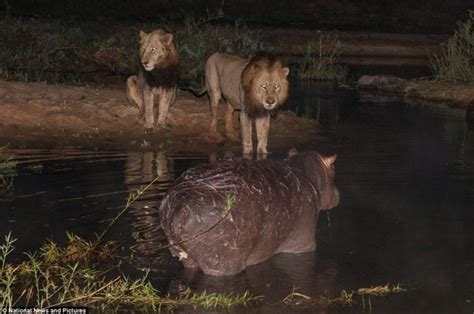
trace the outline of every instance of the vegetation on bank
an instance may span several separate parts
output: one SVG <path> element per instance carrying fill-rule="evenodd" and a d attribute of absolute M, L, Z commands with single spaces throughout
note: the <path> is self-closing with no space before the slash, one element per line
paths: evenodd
<path fill-rule="evenodd" d="M 212 21 L 223 17 L 222 11 L 218 11 L 212 14 L 208 13 L 207 17 L 202 18 L 197 18 L 191 15 L 186 15 L 184 19 L 183 25 L 177 27 L 176 36 L 176 43 L 180 54 L 182 70 L 182 78 L 198 86 L 202 86 L 204 82 L 204 68 L 206 59 L 213 53 L 218 51 L 237 55 L 241 57 L 246 58 L 250 55 L 262 50 L 271 50 L 271 47 L 261 39 L 260 32 L 255 30 L 251 30 L 244 24 L 240 21 L 236 20 L 233 25 L 222 25 L 218 26 L 211 24 Z"/>
<path fill-rule="evenodd" d="M 271 45 L 263 40 L 259 29 L 251 29 L 239 20 L 229 23 L 216 23 L 225 17 L 221 9 L 202 17 L 197 17 L 183 12 L 179 24 L 178 19 L 168 20 L 162 18 L 156 23 L 121 24 L 108 22 L 103 23 L 61 19 L 17 18 L 5 17 L 0 23 L 0 45 L 5 48 L 0 51 L 0 59 L 4 61 L 0 66 L 0 79 L 23 81 L 76 84 L 80 84 L 84 81 L 95 81 L 123 83 L 128 75 L 136 73 L 138 66 L 138 30 L 149 31 L 157 27 L 163 26 L 173 32 L 180 57 L 180 65 L 181 79 L 192 85 L 201 86 L 203 82 L 205 62 L 208 56 L 217 51 L 235 54 L 245 58 L 260 50 L 272 51 Z M 347 76 L 347 69 L 338 64 L 338 59 L 342 51 L 342 44 L 336 36 L 328 33 L 322 33 L 317 39 L 309 44 L 302 53 L 303 57 L 297 68 L 298 76 L 303 79 L 314 79 L 344 81 Z"/>
<path fill-rule="evenodd" d="M 391 294 L 396 294 L 408 291 L 403 288 L 399 284 L 390 286 L 387 282 L 387 284 L 368 288 L 360 288 L 355 291 L 349 291 L 343 290 L 338 297 L 332 298 L 325 296 L 321 296 L 316 298 L 300 293 L 295 290 L 290 294 L 284 298 L 283 302 L 288 305 L 293 306 L 309 306 L 326 308 L 332 306 L 350 307 L 358 303 L 355 297 L 360 297 L 363 309 L 368 307 L 370 313 L 372 309 L 372 304 L 371 302 L 372 298 L 389 296 Z"/>
<path fill-rule="evenodd" d="M 308 43 L 305 50 L 302 52 L 303 60 L 301 63 L 299 71 L 299 77 L 302 79 L 327 80 L 342 82 L 346 81 L 348 77 L 348 71 L 346 67 L 340 65 L 339 60 L 341 54 L 343 50 L 343 43 L 338 39 L 337 35 L 329 33 L 320 33 L 319 38 Z"/>
<path fill-rule="evenodd" d="M 8 233 L 4 240 L 4 244 L 0 246 L 0 308 L 7 308 L 17 306 L 32 306 L 41 308 L 78 305 L 101 309 L 110 309 L 131 306 L 136 309 L 156 310 L 163 307 L 180 307 L 187 306 L 209 308 L 228 308 L 235 305 L 246 305 L 259 299 L 247 292 L 240 294 L 217 294 L 204 292 L 196 293 L 188 289 L 177 296 L 161 295 L 147 279 L 147 273 L 140 279 L 132 280 L 120 273 L 118 268 L 120 264 L 116 259 L 117 244 L 113 242 L 108 242 L 98 246 L 93 242 L 89 242 L 73 234 L 68 234 L 68 245 L 64 248 L 59 247 L 55 242 L 48 241 L 37 252 L 25 254 L 28 259 L 18 264 L 11 264 L 7 259 L 14 250 L 15 239 Z"/>
<path fill-rule="evenodd" d="M 261 39 L 258 31 L 250 30 L 238 20 L 233 25 L 215 26 L 212 21 L 222 18 L 222 11 L 217 11 L 200 18 L 187 14 L 183 14 L 182 23 L 178 24 L 161 19 L 158 23 L 139 24 L 124 26 L 117 24 L 110 25 L 93 22 L 89 23 L 56 19 L 37 19 L 5 18 L 0 24 L 0 44 L 3 48 L 0 52 L 0 58 L 3 62 L 0 66 L 0 79 L 58 83 L 80 83 L 84 80 L 94 80 L 94 76 L 116 76 L 116 82 L 123 82 L 125 78 L 138 70 L 138 31 L 142 29 L 148 31 L 160 26 L 165 27 L 174 33 L 181 60 L 180 66 L 181 78 L 195 84 L 201 84 L 204 73 L 204 64 L 207 57 L 214 52 L 219 51 L 235 54 L 245 57 L 259 50 L 270 49 Z"/>
<path fill-rule="evenodd" d="M 474 11 L 470 10 L 468 19 L 466 21 L 457 23 L 457 27 L 453 35 L 448 41 L 443 51 L 440 55 L 435 55 L 430 58 L 432 70 L 436 80 L 450 80 L 464 82 L 474 82 Z"/>

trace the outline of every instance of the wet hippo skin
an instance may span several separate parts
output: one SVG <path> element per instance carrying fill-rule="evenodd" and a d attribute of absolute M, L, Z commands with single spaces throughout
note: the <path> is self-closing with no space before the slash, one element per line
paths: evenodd
<path fill-rule="evenodd" d="M 161 225 L 170 243 L 170 250 L 173 255 L 178 257 L 186 268 L 200 268 L 207 275 L 224 276 L 237 274 L 247 267 L 264 261 L 273 255 L 281 252 L 298 253 L 313 251 L 316 247 L 315 232 L 319 211 L 335 207 L 339 201 L 339 193 L 334 183 L 334 163 L 336 156 L 324 157 L 316 152 L 297 153 L 283 161 L 262 160 L 254 161 L 245 159 L 218 162 L 212 165 L 204 165 L 189 169 L 179 178 L 168 192 L 160 207 Z"/>

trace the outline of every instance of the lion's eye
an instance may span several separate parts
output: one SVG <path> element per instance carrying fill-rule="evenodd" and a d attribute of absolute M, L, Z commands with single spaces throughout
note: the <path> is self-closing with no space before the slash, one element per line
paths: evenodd
<path fill-rule="evenodd" d="M 280 86 L 279 85 L 275 85 L 274 88 L 275 90 L 279 90 Z"/>
<path fill-rule="evenodd" d="M 151 49 L 152 52 L 156 52 L 157 50 L 157 48 L 153 47 Z"/>
<path fill-rule="evenodd" d="M 261 89 L 265 91 L 267 87 L 265 86 L 267 85 L 263 85 L 262 84 Z"/>

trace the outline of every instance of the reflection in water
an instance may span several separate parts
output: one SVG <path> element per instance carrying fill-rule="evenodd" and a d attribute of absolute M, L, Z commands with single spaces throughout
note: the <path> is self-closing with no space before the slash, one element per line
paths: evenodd
<path fill-rule="evenodd" d="M 173 164 L 173 160 L 169 160 L 164 152 L 159 152 L 155 154 L 152 152 L 146 152 L 142 153 L 133 153 L 129 154 L 126 164 L 125 175 L 124 181 L 130 193 L 135 193 L 140 189 L 147 185 L 158 176 L 157 182 L 152 186 L 130 207 L 128 220 L 130 221 L 131 235 L 133 245 L 129 246 L 133 257 L 133 262 L 139 266 L 148 267 L 154 263 L 149 264 L 149 258 L 154 259 L 166 252 L 160 251 L 160 247 L 165 245 L 166 239 L 161 230 L 158 213 L 159 203 L 174 179 Z"/>
<path fill-rule="evenodd" d="M 20 161 L 14 181 L 14 191 L 11 199 L 0 199 L 0 237 L 10 229 L 18 239 L 18 251 L 34 250 L 47 238 L 64 239 L 66 229 L 91 239 L 102 230 L 125 204 L 128 194 L 149 183 L 160 173 L 159 182 L 140 198 L 111 230 L 107 238 L 121 241 L 128 264 L 120 269 L 132 277 L 143 276 L 142 269 L 150 268 L 149 277 L 160 291 L 178 292 L 182 286 L 189 285 L 196 290 L 241 292 L 246 290 L 266 297 L 256 311 L 293 312 L 277 303 L 295 287 L 303 293 L 314 296 L 326 295 L 334 297 L 343 289 L 348 290 L 388 283 L 399 283 L 410 289 L 408 293 L 372 303 L 378 313 L 472 313 L 474 242 L 474 133 L 469 112 L 448 110 L 444 107 L 408 105 L 391 98 L 378 99 L 370 94 L 357 95 L 355 91 L 333 91 L 329 85 L 302 85 L 294 88 L 286 106 L 302 115 L 318 119 L 324 135 L 312 149 L 339 153 L 336 165 L 336 183 L 341 193 L 341 203 L 318 222 L 318 249 L 314 254 L 279 254 L 264 263 L 250 267 L 237 276 L 218 278 L 183 272 L 180 263 L 161 247 L 167 244 L 159 224 L 158 209 L 161 199 L 173 181 L 189 167 L 227 157 L 221 152 L 205 155 L 167 154 L 163 152 L 113 153 L 84 152 L 65 149 L 53 151 L 2 151 L 3 156 L 12 154 Z M 40 163 L 44 166 L 40 173 L 32 172 L 28 166 Z M 286 150 L 272 154 L 268 158 L 285 158 Z"/>
<path fill-rule="evenodd" d="M 339 118 L 339 108 L 342 103 L 346 101 L 354 102 L 358 96 L 353 90 L 341 90 L 334 94 L 334 87 L 333 83 L 323 83 L 315 85 L 309 82 L 303 82 L 301 83 L 292 85 L 292 91 L 288 100 L 284 105 L 284 109 L 292 110 L 299 116 L 317 120 L 325 129 L 332 130 L 336 128 Z"/>

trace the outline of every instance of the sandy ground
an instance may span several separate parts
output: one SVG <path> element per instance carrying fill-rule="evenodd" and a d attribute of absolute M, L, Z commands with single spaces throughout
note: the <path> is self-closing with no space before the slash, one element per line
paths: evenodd
<path fill-rule="evenodd" d="M 171 118 L 178 124 L 168 129 L 151 132 L 146 132 L 140 123 L 138 109 L 129 105 L 126 100 L 123 86 L 108 88 L 87 86 L 83 87 L 0 81 L 0 146 L 8 145 L 12 148 L 46 148 L 70 146 L 91 149 L 124 150 L 143 150 L 158 149 L 177 152 L 204 152 L 225 150 L 239 152 L 241 143 L 229 141 L 221 145 L 207 143 L 203 136 L 207 130 L 210 116 L 207 97 L 198 98 L 188 95 L 179 95 L 170 112 Z M 316 139 L 317 125 L 315 121 L 299 118 L 290 112 L 282 111 L 272 120 L 268 150 L 302 146 Z M 220 106 L 220 127 L 223 132 L 223 120 L 224 106 Z"/>

